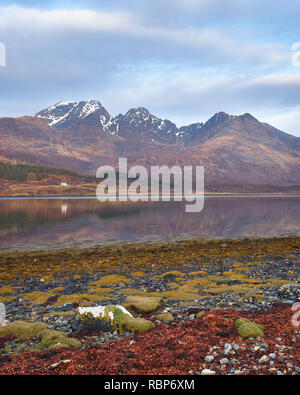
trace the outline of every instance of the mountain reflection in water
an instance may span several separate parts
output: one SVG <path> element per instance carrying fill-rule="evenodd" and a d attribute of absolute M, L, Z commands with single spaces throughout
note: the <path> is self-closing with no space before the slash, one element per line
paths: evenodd
<path fill-rule="evenodd" d="M 110 203 L 101 203 L 94 199 L 22 199 L 0 200 L 0 249 L 14 248 L 27 249 L 58 245 L 69 246 L 74 243 L 99 244 L 110 240 L 119 241 L 146 239 L 160 240 L 163 238 L 182 235 L 194 237 L 217 238 L 263 237 L 280 236 L 288 234 L 300 234 L 300 196 L 276 196 L 262 197 L 206 197 L 204 209 L 201 213 L 185 213 L 185 203 L 164 202 L 152 203 L 134 203 L 130 202 Z"/>

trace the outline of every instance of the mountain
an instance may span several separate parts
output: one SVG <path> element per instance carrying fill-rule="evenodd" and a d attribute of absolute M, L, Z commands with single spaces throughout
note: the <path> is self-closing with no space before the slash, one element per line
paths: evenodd
<path fill-rule="evenodd" d="M 188 145 L 191 141 L 195 139 L 198 134 L 202 132 L 203 123 L 195 123 L 190 125 L 181 127 L 178 131 L 177 134 L 177 140 L 182 142 L 185 144 L 183 145 Z"/>
<path fill-rule="evenodd" d="M 111 120 L 107 126 L 107 130 L 114 135 L 116 135 L 125 138 L 134 138 L 145 137 L 161 143 L 167 143 L 171 144 L 176 142 L 177 139 L 178 129 L 175 124 L 168 120 L 163 120 L 150 114 L 148 110 L 142 107 L 130 109 L 125 115 L 121 114 Z"/>
<path fill-rule="evenodd" d="M 132 108 L 125 115 L 111 116 L 98 100 L 75 102 L 62 102 L 41 111 L 32 117 L 10 118 L 0 118 L 0 160 L 15 163 L 23 162 L 54 167 L 60 167 L 85 174 L 94 174 L 100 165 L 111 165 L 117 167 L 119 157 L 127 157 L 130 165 L 144 165 L 148 168 L 152 165 L 181 165 L 204 165 L 205 169 L 206 185 L 213 188 L 226 186 L 249 185 L 274 185 L 283 186 L 300 185 L 300 138 L 292 136 L 258 120 L 249 113 L 237 116 L 219 112 L 214 115 L 205 123 L 196 123 L 179 128 L 169 120 L 164 120 L 153 115 L 143 107 Z"/>
<path fill-rule="evenodd" d="M 86 101 L 82 101 L 78 103 L 70 101 L 66 102 L 61 102 L 50 107 L 36 114 L 37 117 L 45 119 L 48 124 L 58 131 L 66 129 L 69 129 L 78 122 L 83 120 L 88 121 L 92 120 L 100 126 L 104 126 L 110 121 L 111 117 L 99 101 L 95 100 L 90 100 Z"/>

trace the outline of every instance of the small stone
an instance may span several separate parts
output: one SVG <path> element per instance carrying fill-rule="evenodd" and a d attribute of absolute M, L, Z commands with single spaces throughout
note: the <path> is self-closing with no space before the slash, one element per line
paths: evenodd
<path fill-rule="evenodd" d="M 210 363 L 214 361 L 214 356 L 210 355 L 205 357 L 205 362 Z"/>
<path fill-rule="evenodd" d="M 204 369 L 203 371 L 202 369 L 201 375 L 209 375 L 209 376 L 217 374 L 216 373 L 216 372 L 212 370 L 208 369 Z"/>
<path fill-rule="evenodd" d="M 226 358 L 224 358 L 220 360 L 220 364 L 223 365 L 225 365 L 229 363 L 229 360 Z"/>
<path fill-rule="evenodd" d="M 266 355 L 262 356 L 259 360 L 258 363 L 262 364 L 269 361 L 269 357 Z"/>

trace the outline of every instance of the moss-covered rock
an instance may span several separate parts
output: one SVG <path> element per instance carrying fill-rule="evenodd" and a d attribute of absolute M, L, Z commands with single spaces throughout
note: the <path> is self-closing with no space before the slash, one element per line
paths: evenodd
<path fill-rule="evenodd" d="M 261 325 L 244 318 L 242 318 L 235 320 L 234 325 L 234 326 L 240 336 L 244 338 L 255 338 L 260 337 L 264 335 L 264 327 Z"/>
<path fill-rule="evenodd" d="M 0 328 L 0 339 L 9 336 L 21 340 L 31 340 L 40 339 L 40 345 L 44 348 L 52 348 L 56 345 L 63 347 L 71 347 L 78 348 L 81 346 L 81 342 L 74 338 L 69 338 L 66 333 L 58 331 L 48 329 L 48 326 L 46 324 L 38 322 L 15 321 L 4 326 Z"/>
<path fill-rule="evenodd" d="M 150 321 L 140 318 L 135 318 L 122 306 L 109 305 L 107 306 L 101 306 L 90 308 L 79 308 L 78 311 L 76 329 L 78 330 L 87 329 L 91 329 L 105 331 L 111 331 L 118 329 L 122 333 L 126 332 L 141 333 L 153 328 L 154 324 Z"/>
<path fill-rule="evenodd" d="M 133 295 L 128 295 L 123 305 L 127 310 L 134 314 L 140 314 L 151 313 L 156 311 L 160 309 L 163 305 L 163 299 L 160 297 L 152 297 Z"/>
<path fill-rule="evenodd" d="M 46 348 L 54 348 L 65 347 L 80 348 L 82 343 L 78 340 L 74 338 L 69 338 L 66 333 L 54 330 L 46 329 L 41 333 L 40 342 L 41 347 Z"/>
<path fill-rule="evenodd" d="M 163 322 L 170 322 L 174 320 L 174 318 L 172 314 L 168 312 L 165 313 L 157 314 L 155 318 L 160 321 Z"/>
<path fill-rule="evenodd" d="M 10 336 L 22 340 L 34 339 L 39 338 L 42 332 L 49 327 L 46 324 L 38 322 L 15 321 L 15 322 L 8 323 L 4 326 L 0 327 L 0 338 Z"/>
<path fill-rule="evenodd" d="M 155 327 L 154 323 L 148 320 L 141 318 L 135 318 L 124 315 L 119 319 L 118 325 L 121 333 L 127 332 L 138 333 L 142 333 L 154 328 Z"/>
<path fill-rule="evenodd" d="M 72 323 L 73 329 L 78 331 L 83 330 L 97 330 L 105 332 L 112 332 L 117 325 L 120 317 L 123 315 L 128 315 L 126 316 L 132 317 L 130 313 L 123 306 L 115 305 L 109 305 L 105 306 L 98 306 L 87 308 L 79 308 L 78 313 L 74 319 Z"/>

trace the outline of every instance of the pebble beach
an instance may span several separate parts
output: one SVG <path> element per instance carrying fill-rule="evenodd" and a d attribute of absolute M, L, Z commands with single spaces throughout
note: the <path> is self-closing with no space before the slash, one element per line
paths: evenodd
<path fill-rule="evenodd" d="M 300 258 L 299 253 L 300 237 L 292 236 L 283 238 L 223 240 L 186 240 L 169 243 L 154 243 L 119 245 L 81 249 L 66 249 L 51 251 L 9 252 L 0 254 L 0 303 L 4 304 L 6 311 L 6 325 L 0 328 L 0 374 L 168 374 L 203 375 L 300 375 L 300 331 L 297 311 L 300 298 Z M 118 326 L 82 324 L 78 319 L 78 309 L 118 305 L 127 307 L 135 319 L 150 323 L 146 330 L 119 330 Z M 242 336 L 236 323 L 242 318 L 262 329 L 256 336 Z M 13 329 L 13 325 L 21 322 L 26 332 Z M 33 324 L 40 329 L 32 332 Z"/>

